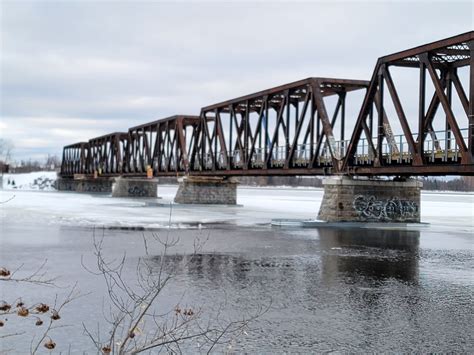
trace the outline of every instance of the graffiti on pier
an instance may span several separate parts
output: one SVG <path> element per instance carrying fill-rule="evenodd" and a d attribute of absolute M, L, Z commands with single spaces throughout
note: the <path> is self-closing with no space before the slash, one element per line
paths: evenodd
<path fill-rule="evenodd" d="M 394 220 L 399 221 L 417 219 L 419 215 L 419 207 L 416 202 L 408 200 L 402 200 L 396 197 L 384 200 L 382 199 L 378 199 L 374 196 L 359 195 L 354 198 L 353 205 L 354 208 L 361 218 L 369 220 L 377 220 L 381 221 L 388 220 Z"/>
<path fill-rule="evenodd" d="M 130 187 L 128 190 L 129 196 L 138 197 L 145 197 L 148 193 L 146 189 L 141 188 L 138 186 L 133 186 L 135 187 Z"/>

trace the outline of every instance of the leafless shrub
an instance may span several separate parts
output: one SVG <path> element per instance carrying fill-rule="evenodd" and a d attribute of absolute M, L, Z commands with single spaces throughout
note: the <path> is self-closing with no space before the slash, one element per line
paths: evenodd
<path fill-rule="evenodd" d="M 37 269 L 23 277 L 15 276 L 24 268 L 24 263 L 12 271 L 4 267 L 0 267 L 0 282 L 5 282 L 28 283 L 35 284 L 45 286 L 56 286 L 55 281 L 57 281 L 57 277 L 49 277 L 45 269 L 47 262 L 47 258 Z"/>
<path fill-rule="evenodd" d="M 51 339 L 50 334 L 52 330 L 66 326 L 64 325 L 57 325 L 57 321 L 61 318 L 59 315 L 64 307 L 76 299 L 80 296 L 77 287 L 76 283 L 71 289 L 62 302 L 58 302 L 58 297 L 56 296 L 53 306 L 51 307 L 43 303 L 43 304 L 33 306 L 32 309 L 38 314 L 45 314 L 49 315 L 48 319 L 46 327 L 42 334 L 37 341 L 33 338 L 31 342 L 31 354 L 36 354 L 40 348 L 41 344 L 47 349 L 51 350 L 56 347 L 56 343 Z M 38 326 L 43 326 L 43 321 L 38 316 L 36 324 Z M 51 308 L 50 313 L 48 314 L 47 308 Z"/>
<path fill-rule="evenodd" d="M 9 202 L 15 198 L 15 195 L 12 195 L 11 197 L 6 200 L 2 201 L 0 201 L 0 204 L 5 204 Z"/>
<path fill-rule="evenodd" d="M 64 326 L 56 323 L 60 319 L 59 315 L 65 306 L 80 296 L 75 284 L 66 296 L 63 301 L 58 302 L 58 294 L 55 298 L 54 303 L 50 305 L 44 302 L 27 305 L 21 297 L 11 302 L 4 300 L 0 300 L 0 328 L 3 328 L 8 333 L 0 334 L 0 339 L 25 335 L 25 331 L 8 332 L 9 327 L 7 323 L 10 315 L 22 318 L 31 319 L 35 326 L 40 327 L 46 322 L 46 325 L 38 339 L 32 338 L 30 349 L 31 354 L 36 354 L 42 343 L 45 348 L 50 350 L 55 348 L 56 344 L 51 338 L 50 335 L 53 330 Z M 0 267 L 0 282 L 6 282 L 23 284 L 27 283 L 44 286 L 53 287 L 58 287 L 55 283 L 56 278 L 49 278 L 45 269 L 46 259 L 37 269 L 23 277 L 17 276 L 23 267 L 23 265 L 12 271 L 5 267 Z"/>
<path fill-rule="evenodd" d="M 168 238 L 161 240 L 155 233 L 149 238 L 143 237 L 145 253 L 145 257 L 139 258 L 135 267 L 137 285 L 132 286 L 124 280 L 124 272 L 127 259 L 125 254 L 120 260 L 107 260 L 104 254 L 103 238 L 94 238 L 94 252 L 97 261 L 96 270 L 92 270 L 83 264 L 86 269 L 93 274 L 102 276 L 107 287 L 107 293 L 110 306 L 106 320 L 109 325 L 108 333 L 101 334 L 99 330 L 93 331 L 83 322 L 83 328 L 100 354 L 135 354 L 156 349 L 164 350 L 174 353 L 181 353 L 183 348 L 187 349 L 191 346 L 196 346 L 200 352 L 205 350 L 209 352 L 217 346 L 228 343 L 237 337 L 246 332 L 250 323 L 267 311 L 269 306 L 259 308 L 254 314 L 243 317 L 237 320 L 224 320 L 222 314 L 224 303 L 217 305 L 214 313 L 210 314 L 195 306 L 182 306 L 178 304 L 172 309 L 160 314 L 156 311 L 157 299 L 176 274 L 176 265 L 165 263 L 166 256 L 171 248 L 177 244 L 178 240 Z M 161 245 L 160 257 L 158 266 L 148 258 L 150 245 L 155 242 Z M 199 242 L 195 242 L 193 257 L 203 247 Z"/>

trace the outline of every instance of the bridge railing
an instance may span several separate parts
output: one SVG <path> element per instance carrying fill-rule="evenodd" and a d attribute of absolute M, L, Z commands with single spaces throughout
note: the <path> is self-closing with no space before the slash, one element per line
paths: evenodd
<path fill-rule="evenodd" d="M 432 135 L 426 137 L 424 143 L 424 155 L 427 162 L 457 162 L 461 156 L 461 152 L 450 130 L 434 131 Z M 382 156 L 385 163 L 394 164 L 410 164 L 413 158 L 405 135 L 393 135 L 396 145 L 385 142 L 382 144 L 383 150 Z M 226 156 L 231 158 L 231 163 L 233 168 L 242 168 L 245 162 L 245 158 L 241 155 L 249 154 L 249 150 L 233 150 L 225 152 L 218 152 L 216 166 L 217 169 L 225 169 L 228 167 L 226 163 Z M 299 144 L 296 149 L 292 160 L 293 166 L 301 168 L 308 168 L 312 161 L 311 152 L 315 152 L 316 144 Z M 360 139 L 355 156 L 355 163 L 359 165 L 369 165 L 373 163 L 374 155 L 366 139 Z M 284 166 L 287 160 L 288 154 L 288 147 L 285 145 L 274 147 L 271 153 L 270 168 L 280 168 Z M 266 161 L 266 157 L 270 154 L 270 150 L 262 148 L 255 148 L 248 169 L 258 169 L 264 167 Z M 321 153 L 315 161 L 317 166 L 332 166 L 333 162 L 331 152 L 327 143 L 322 146 Z M 344 140 L 342 141 L 336 141 L 334 146 L 342 160 L 345 157 L 350 140 Z M 204 169 L 212 169 L 213 165 L 213 155 L 209 153 L 204 155 Z M 466 141 L 468 137 L 468 129 L 460 129 Z M 199 164 L 195 164 L 194 169 L 200 169 Z M 417 136 L 416 132 L 413 136 L 415 140 Z M 374 136 L 373 140 L 377 140 Z"/>
<path fill-rule="evenodd" d="M 270 168 L 283 168 L 288 160 L 288 147 L 285 145 L 273 147 L 273 150 L 261 148 L 255 148 L 248 167 L 250 169 L 262 169 L 266 163 L 266 157 L 271 154 L 270 163 Z M 242 154 L 250 154 L 250 150 L 233 150 L 225 152 L 221 151 L 217 153 L 217 157 L 216 168 L 221 170 L 228 169 L 228 161 L 226 164 L 226 157 L 230 158 L 231 167 L 235 169 L 239 169 L 243 167 L 246 161 Z M 316 148 L 316 144 L 299 144 L 292 159 L 293 166 L 303 168 L 308 168 L 312 162 L 311 154 Z M 199 152 L 198 158 L 193 167 L 194 170 L 199 170 L 202 168 L 199 161 L 203 160 L 203 166 L 204 170 L 209 170 L 213 168 L 213 160 L 214 154 L 208 153 L 203 155 Z M 332 156 L 330 150 L 326 144 L 322 146 L 321 153 L 315 161 L 317 166 L 332 166 Z M 344 142 L 335 142 L 342 157 L 348 142 L 346 139 Z"/>
<path fill-rule="evenodd" d="M 462 153 L 451 130 L 432 131 L 431 134 L 426 136 L 423 146 L 423 153 L 424 157 L 428 163 L 434 163 L 438 162 L 443 163 L 456 162 L 461 158 Z M 382 156 L 385 162 L 391 164 L 409 164 L 413 162 L 413 157 L 410 151 L 406 136 L 402 135 L 396 135 L 392 137 L 396 143 L 395 147 L 385 141 L 382 145 Z M 359 141 L 354 159 L 355 165 L 369 165 L 373 163 L 374 159 L 374 154 L 369 145 L 368 140 L 364 138 Z M 467 142 L 469 134 L 468 128 L 460 129 L 464 141 Z M 412 137 L 415 141 L 418 135 L 416 132 Z M 371 139 L 375 141 L 376 137 Z"/>

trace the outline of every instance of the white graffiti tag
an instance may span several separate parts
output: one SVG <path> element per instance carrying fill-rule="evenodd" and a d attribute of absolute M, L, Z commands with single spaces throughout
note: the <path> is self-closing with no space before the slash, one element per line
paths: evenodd
<path fill-rule="evenodd" d="M 399 198 L 395 197 L 385 200 L 380 200 L 373 196 L 357 195 L 353 201 L 353 207 L 362 219 L 375 220 L 395 220 L 399 221 L 415 219 L 419 218 L 419 208 L 417 202 L 406 200 L 400 200 Z"/>

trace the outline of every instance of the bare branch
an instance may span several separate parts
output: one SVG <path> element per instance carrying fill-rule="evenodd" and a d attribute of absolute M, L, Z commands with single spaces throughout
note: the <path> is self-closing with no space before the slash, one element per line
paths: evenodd
<path fill-rule="evenodd" d="M 40 284 L 46 286 L 50 286 L 59 287 L 54 283 L 58 279 L 57 277 L 51 278 L 46 278 L 47 272 L 45 271 L 45 267 L 47 263 L 47 259 L 45 259 L 41 265 L 34 271 L 30 274 L 24 277 L 15 277 L 15 275 L 24 267 L 24 263 L 11 272 L 9 272 L 7 276 L 3 276 L 2 277 L 3 273 L 0 274 L 0 281 L 6 282 L 7 281 L 11 282 L 24 283 Z M 6 268 L 0 268 L 1 269 L 8 271 Z"/>
<path fill-rule="evenodd" d="M 71 289 L 63 301 L 63 302 L 58 305 L 57 300 L 57 294 L 54 304 L 53 308 L 51 311 L 51 315 L 49 319 L 48 325 L 40 338 L 36 343 L 37 344 L 33 347 L 34 338 L 32 341 L 32 345 L 30 350 L 31 354 L 36 354 L 39 348 L 43 341 L 47 338 L 53 341 L 49 338 L 49 334 L 51 330 L 56 329 L 64 326 L 58 326 L 54 325 L 54 322 L 60 319 L 60 314 L 63 308 L 68 304 L 80 297 L 80 296 L 77 290 L 77 282 Z"/>
<path fill-rule="evenodd" d="M 4 201 L 0 201 L 0 204 L 4 204 L 7 203 L 15 198 L 15 195 L 14 195 L 8 199 Z"/>

